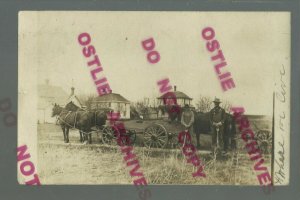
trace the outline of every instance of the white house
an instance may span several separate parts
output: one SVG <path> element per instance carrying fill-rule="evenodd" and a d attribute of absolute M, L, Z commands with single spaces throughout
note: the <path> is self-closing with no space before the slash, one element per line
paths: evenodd
<path fill-rule="evenodd" d="M 130 119 L 130 101 L 126 99 L 122 96 L 119 94 L 113 93 L 109 93 L 111 94 L 104 94 L 106 95 L 99 96 L 93 99 L 91 105 L 91 109 L 95 109 L 108 108 L 112 109 L 115 112 L 119 112 L 120 114 L 121 119 Z"/>
<path fill-rule="evenodd" d="M 52 116 L 52 112 L 53 104 L 59 104 L 60 106 L 64 106 L 68 97 L 67 93 L 60 87 L 56 86 L 50 85 L 48 80 L 47 79 L 45 84 L 38 85 L 37 89 L 38 93 L 38 107 L 37 105 L 38 113 L 38 123 L 54 123 L 56 122 L 56 118 Z"/>
<path fill-rule="evenodd" d="M 52 116 L 52 112 L 53 104 L 57 104 L 63 107 L 68 103 L 72 101 L 74 104 L 81 108 L 83 107 L 83 106 L 79 99 L 75 94 L 75 88 L 73 87 L 71 88 L 71 92 L 69 96 L 62 88 L 58 86 L 54 86 L 49 84 L 49 79 L 48 81 L 47 79 L 45 84 L 38 85 L 38 123 L 54 123 L 56 122 L 56 118 Z"/>

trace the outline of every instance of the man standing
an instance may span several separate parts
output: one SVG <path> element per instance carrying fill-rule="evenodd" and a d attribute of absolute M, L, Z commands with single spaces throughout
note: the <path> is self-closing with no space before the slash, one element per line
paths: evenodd
<path fill-rule="evenodd" d="M 216 152 L 217 149 L 222 149 L 223 151 L 224 143 L 224 139 L 223 141 L 224 133 L 224 128 L 225 114 L 225 110 L 219 106 L 221 102 L 220 99 L 216 98 L 215 99 L 214 101 L 213 101 L 215 105 L 213 109 L 211 109 L 210 114 L 210 120 L 212 128 L 213 133 L 212 134 L 212 146 L 213 152 Z M 225 153 L 225 151 L 221 152 L 224 153 Z"/>
<path fill-rule="evenodd" d="M 188 130 L 191 135 L 192 133 L 192 126 L 194 122 L 194 114 L 192 110 L 191 110 L 187 104 L 184 107 L 183 112 L 182 110 L 181 120 L 181 124 L 185 126 L 186 130 Z"/>

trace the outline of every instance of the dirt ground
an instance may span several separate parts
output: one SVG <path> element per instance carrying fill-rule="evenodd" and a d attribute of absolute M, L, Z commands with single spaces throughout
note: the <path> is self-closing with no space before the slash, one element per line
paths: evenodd
<path fill-rule="evenodd" d="M 133 179 L 129 175 L 129 169 L 125 167 L 122 156 L 118 146 L 111 146 L 100 144 L 96 137 L 93 137 L 93 144 L 84 145 L 79 142 L 79 133 L 75 130 L 70 130 L 70 143 L 66 145 L 63 141 L 63 137 L 62 132 L 59 126 L 52 124 L 38 124 L 38 173 L 42 184 L 132 184 Z M 259 184 L 253 169 L 254 164 L 244 152 L 238 152 L 237 165 L 233 164 L 237 161 L 231 156 L 224 160 L 213 160 L 205 151 L 197 154 L 203 160 L 205 167 L 206 178 L 193 178 L 192 173 L 196 170 L 192 165 L 187 163 L 180 150 L 167 150 L 155 149 L 147 150 L 143 147 L 135 146 L 134 151 L 138 157 L 141 167 L 149 184 L 215 184 L 222 185 L 226 184 L 239 185 L 246 185 Z M 270 167 L 270 160 L 268 156 L 266 165 Z"/>

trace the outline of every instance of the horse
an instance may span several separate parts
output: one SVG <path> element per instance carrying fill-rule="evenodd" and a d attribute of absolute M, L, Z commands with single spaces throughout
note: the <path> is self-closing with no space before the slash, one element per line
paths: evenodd
<path fill-rule="evenodd" d="M 80 111 L 79 110 L 83 111 L 83 109 L 78 106 L 71 101 L 67 104 L 66 103 L 65 109 L 69 111 L 74 111 L 72 112 L 76 111 Z M 80 142 L 84 142 L 85 140 L 84 133 L 80 130 L 79 129 L 80 141 Z"/>
<path fill-rule="evenodd" d="M 235 150 L 237 148 L 236 139 L 236 123 L 234 118 L 233 115 L 229 114 L 230 113 L 225 113 L 224 130 L 224 145 L 225 147 L 229 147 L 229 144 L 232 150 Z"/>
<path fill-rule="evenodd" d="M 69 129 L 72 128 L 76 128 L 78 129 L 87 136 L 88 135 L 88 142 L 91 143 L 91 134 L 89 134 L 92 130 L 92 127 L 97 126 L 99 127 L 104 125 L 107 119 L 107 112 L 109 112 L 109 110 L 105 111 L 93 111 L 95 112 L 89 111 L 68 111 L 67 109 L 63 108 L 56 104 L 55 104 L 52 110 L 52 117 L 57 116 L 58 116 L 59 123 L 63 131 L 64 139 L 64 143 L 69 143 Z"/>
<path fill-rule="evenodd" d="M 65 109 L 69 111 L 79 111 L 79 110 L 83 111 L 83 109 L 75 104 L 71 101 L 70 102 L 66 104 Z"/>
<path fill-rule="evenodd" d="M 194 122 L 192 126 L 193 130 L 196 135 L 196 141 L 198 150 L 200 147 L 200 133 L 203 134 L 212 134 L 212 129 L 210 119 L 210 112 L 196 112 L 193 108 L 192 111 L 194 114 Z M 232 115 L 228 113 L 225 113 L 225 118 L 223 126 L 224 126 L 224 133 L 223 137 L 224 147 L 227 148 L 231 145 L 231 149 L 236 149 L 236 143 L 235 138 L 236 132 L 235 121 Z M 159 108 L 163 113 L 167 112 L 169 117 L 170 122 L 180 122 L 182 113 L 182 110 L 180 106 L 176 105 L 166 105 L 164 106 L 160 106 Z"/>
<path fill-rule="evenodd" d="M 200 146 L 200 133 L 205 134 L 211 134 L 212 130 L 210 119 L 210 113 L 208 112 L 206 113 L 193 111 L 194 113 L 194 118 L 193 129 L 196 136 L 197 147 L 199 150 Z M 227 149 L 229 145 L 229 142 L 231 145 L 231 149 L 235 149 L 236 147 L 235 137 L 236 131 L 235 122 L 232 115 L 228 113 L 225 113 L 225 120 L 223 125 L 224 127 L 224 134 L 223 136 L 224 148 Z"/>

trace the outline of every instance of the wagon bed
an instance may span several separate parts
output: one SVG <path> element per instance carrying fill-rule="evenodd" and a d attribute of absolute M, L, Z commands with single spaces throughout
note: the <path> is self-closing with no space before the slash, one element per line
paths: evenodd
<path fill-rule="evenodd" d="M 169 121 L 161 119 L 157 119 L 159 120 L 145 120 L 141 122 L 143 123 L 139 123 L 137 122 L 141 120 L 133 120 L 123 121 L 124 124 L 127 130 L 132 129 L 136 130 L 137 133 L 143 133 L 146 128 L 153 124 L 160 124 L 164 126 L 167 130 L 168 132 L 177 133 L 178 133 L 184 130 L 184 126 L 177 122 L 170 123 Z"/>
<path fill-rule="evenodd" d="M 151 147 L 158 148 L 173 147 L 178 145 L 177 137 L 178 133 L 182 132 L 186 128 L 184 126 L 179 123 L 181 122 L 171 122 L 166 119 L 159 119 L 157 120 L 134 120 L 124 121 L 125 126 L 127 130 L 136 132 L 138 134 L 142 134 L 143 136 L 143 145 L 146 147 L 153 148 Z"/>

